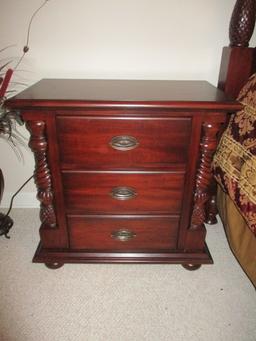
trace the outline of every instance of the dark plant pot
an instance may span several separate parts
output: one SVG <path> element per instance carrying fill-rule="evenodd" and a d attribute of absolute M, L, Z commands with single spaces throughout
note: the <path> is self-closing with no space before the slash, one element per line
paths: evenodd
<path fill-rule="evenodd" d="M 9 216 L 2 213 L 0 213 L 0 236 L 4 235 L 7 238 L 9 238 L 8 233 L 11 228 L 13 225 L 13 221 Z M 2 198 L 4 190 L 4 178 L 2 172 L 0 168 L 0 203 L 1 203 Z"/>
<path fill-rule="evenodd" d="M 4 179 L 1 169 L 0 170 L 0 204 L 2 199 L 4 188 Z"/>

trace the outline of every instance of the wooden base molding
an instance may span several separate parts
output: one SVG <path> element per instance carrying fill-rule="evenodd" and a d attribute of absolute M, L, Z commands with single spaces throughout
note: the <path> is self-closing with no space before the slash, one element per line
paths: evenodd
<path fill-rule="evenodd" d="M 73 250 L 43 249 L 41 244 L 39 243 L 38 247 L 33 259 L 33 263 L 44 263 L 50 268 L 54 268 L 55 263 L 57 268 L 65 263 L 108 263 L 125 264 L 129 263 L 144 264 L 185 264 L 183 265 L 192 264 L 196 265 L 205 264 L 213 264 L 213 261 L 207 246 L 206 243 L 201 253 L 195 252 L 190 252 L 184 253 L 180 252 L 163 252 L 159 253 L 149 252 L 135 252 L 131 253 L 121 252 L 99 252 L 73 251 Z"/>

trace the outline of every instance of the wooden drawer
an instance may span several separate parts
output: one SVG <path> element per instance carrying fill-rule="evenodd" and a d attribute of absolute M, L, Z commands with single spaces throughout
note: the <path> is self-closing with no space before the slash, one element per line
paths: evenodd
<path fill-rule="evenodd" d="M 127 252 L 131 251 L 154 250 L 168 250 L 176 248 L 178 230 L 179 218 L 177 217 L 152 217 L 136 218 L 132 217 L 128 218 L 116 217 L 92 217 L 88 216 L 84 217 L 81 216 L 77 217 L 68 217 L 68 221 L 70 242 L 70 249 L 77 249 L 106 250 L 124 250 Z"/>
<path fill-rule="evenodd" d="M 185 164 L 187 161 L 191 130 L 191 118 L 170 118 L 154 119 L 136 118 L 110 119 L 83 117 L 71 117 L 59 116 L 57 119 L 57 129 L 61 166 L 64 169 L 104 169 L 159 168 L 172 166 L 174 164 Z"/>
<path fill-rule="evenodd" d="M 107 173 L 101 172 L 96 173 L 86 172 L 64 172 L 62 175 L 66 209 L 69 212 L 85 214 L 97 213 L 104 214 L 153 214 L 153 212 L 158 214 L 162 213 L 167 214 L 179 214 L 181 211 L 181 206 L 183 194 L 184 180 L 184 173 L 148 173 L 144 172 L 138 173 L 116 172 Z"/>

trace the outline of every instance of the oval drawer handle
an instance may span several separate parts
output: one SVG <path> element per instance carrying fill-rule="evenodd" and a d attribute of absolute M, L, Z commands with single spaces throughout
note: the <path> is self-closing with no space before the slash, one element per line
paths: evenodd
<path fill-rule="evenodd" d="M 121 230 L 114 231 L 111 233 L 111 237 L 116 240 L 123 242 L 128 241 L 136 237 L 136 233 L 135 233 L 132 231 L 125 229 L 119 229 Z"/>
<path fill-rule="evenodd" d="M 129 200 L 134 198 L 137 196 L 137 192 L 133 188 L 129 187 L 114 187 L 110 193 L 111 197 L 117 200 Z"/>
<path fill-rule="evenodd" d="M 135 148 L 139 145 L 139 143 L 135 137 L 126 135 L 122 135 L 124 136 L 116 136 L 112 138 L 109 144 L 114 149 L 122 151 L 126 151 L 131 150 Z"/>

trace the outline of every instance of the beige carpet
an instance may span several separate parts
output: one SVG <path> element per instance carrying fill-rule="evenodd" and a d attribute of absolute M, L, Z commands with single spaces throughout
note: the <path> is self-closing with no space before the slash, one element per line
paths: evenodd
<path fill-rule="evenodd" d="M 42 264 L 32 264 L 31 260 L 38 242 L 38 209 L 14 209 L 11 215 L 16 222 L 11 232 L 11 239 L 0 238 L 0 341 L 149 341 L 194 341 L 256 341 L 256 297 L 255 290 L 234 259 L 229 249 L 221 225 L 208 228 L 208 245 L 216 264 L 204 266 L 196 272 L 189 272 L 177 265 L 66 265 L 58 270 L 49 270 Z"/>

